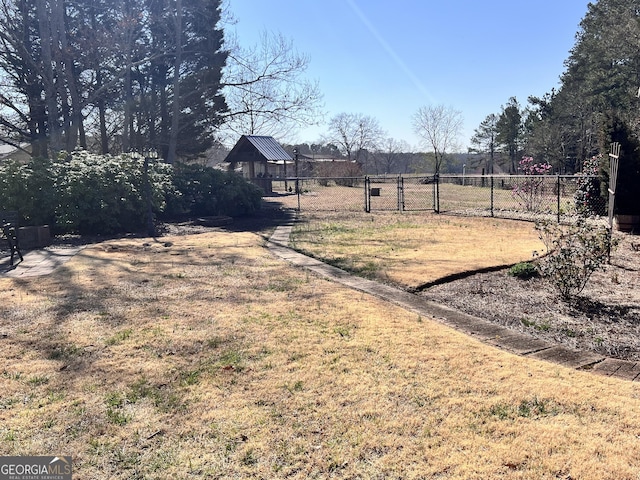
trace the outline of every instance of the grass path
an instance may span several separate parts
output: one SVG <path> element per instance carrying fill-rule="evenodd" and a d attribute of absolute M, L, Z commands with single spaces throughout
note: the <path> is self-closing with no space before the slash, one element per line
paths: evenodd
<path fill-rule="evenodd" d="M 145 244 L 145 240 L 116 240 L 88 248 L 49 277 L 18 280 L 0 279 L 0 385 L 0 455 L 73 455 L 75 479 L 185 478 L 511 478 L 636 479 L 640 470 L 640 389 L 638 385 L 522 358 L 494 349 L 430 320 L 316 277 L 269 256 L 260 236 L 247 233 L 213 233 L 162 239 L 164 243 Z"/>

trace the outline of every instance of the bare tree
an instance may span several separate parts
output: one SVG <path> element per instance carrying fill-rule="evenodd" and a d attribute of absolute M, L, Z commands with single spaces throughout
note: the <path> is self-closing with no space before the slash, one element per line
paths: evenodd
<path fill-rule="evenodd" d="M 384 132 L 379 125 L 378 120 L 373 117 L 361 114 L 347 113 L 340 113 L 332 118 L 329 123 L 328 137 L 324 143 L 333 143 L 337 145 L 342 152 L 350 160 L 360 163 L 368 152 L 376 149 L 381 140 L 384 136 Z"/>
<path fill-rule="evenodd" d="M 442 105 L 428 105 L 419 108 L 413 117 L 413 122 L 414 132 L 421 137 L 427 148 L 431 148 L 434 154 L 435 160 L 435 173 L 438 174 L 443 166 L 445 156 L 447 151 L 454 148 L 461 131 L 463 123 L 462 113 L 450 107 Z"/>
<path fill-rule="evenodd" d="M 245 134 L 269 135 L 278 138 L 286 137 L 301 126 L 317 124 L 322 117 L 322 96 L 318 83 L 309 80 L 303 76 L 309 64 L 309 58 L 297 52 L 292 43 L 280 34 L 263 33 L 258 45 L 245 49 L 239 46 L 235 38 L 227 39 L 226 46 L 229 51 L 229 56 L 223 79 L 224 93 L 229 110 L 223 129 L 223 135 L 234 136 Z"/>
<path fill-rule="evenodd" d="M 389 137 L 382 141 L 376 154 L 376 173 L 390 174 L 391 173 L 406 173 L 406 163 L 404 167 L 405 172 L 401 172 L 402 168 L 400 161 L 402 154 L 409 151 L 410 147 L 406 141 Z"/>

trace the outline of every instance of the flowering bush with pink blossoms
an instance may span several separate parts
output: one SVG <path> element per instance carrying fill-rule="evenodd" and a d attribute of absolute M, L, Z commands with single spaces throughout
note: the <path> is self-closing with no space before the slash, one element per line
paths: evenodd
<path fill-rule="evenodd" d="M 524 156 L 519 163 L 518 171 L 522 172 L 523 177 L 519 178 L 515 183 L 512 190 L 512 195 L 527 212 L 537 212 L 541 211 L 545 189 L 545 179 L 542 177 L 550 173 L 552 166 L 546 162 L 542 163 L 535 163 L 533 157 Z"/>

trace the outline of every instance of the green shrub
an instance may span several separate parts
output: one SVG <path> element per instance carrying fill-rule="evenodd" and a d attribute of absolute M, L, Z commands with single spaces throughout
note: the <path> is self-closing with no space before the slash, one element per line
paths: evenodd
<path fill-rule="evenodd" d="M 56 196 L 54 175 L 51 161 L 40 159 L 34 159 L 26 164 L 9 159 L 0 164 L 0 204 L 2 210 L 19 211 L 22 225 L 48 225 L 55 226 L 55 216 Z"/>
<path fill-rule="evenodd" d="M 75 152 L 68 159 L 59 161 L 53 165 L 56 184 L 57 201 L 55 214 L 57 229 L 66 232 L 109 234 L 119 232 L 134 232 L 144 228 L 146 215 L 146 202 L 143 170 L 144 158 L 135 154 L 122 154 L 118 156 L 97 155 L 81 151 Z M 164 206 L 164 197 L 172 191 L 171 176 L 171 167 L 163 162 L 150 162 L 149 169 L 153 206 L 155 211 L 160 211 Z"/>
<path fill-rule="evenodd" d="M 55 233 L 107 234 L 126 231 L 133 232 L 143 228 L 146 214 L 143 175 L 143 158 L 134 154 L 124 154 L 117 156 L 92 154 L 84 151 L 77 151 L 70 154 L 62 153 L 57 161 L 34 159 L 25 164 L 7 160 L 0 167 L 0 202 L 5 210 L 19 210 L 24 225 L 49 225 Z M 154 210 L 159 211 L 164 207 L 165 198 L 172 190 L 170 166 L 161 162 L 151 162 L 149 169 Z"/>
<path fill-rule="evenodd" d="M 140 231 L 146 229 L 147 202 L 144 172 L 144 158 L 137 154 L 97 155 L 82 150 L 68 154 L 63 152 L 58 160 L 33 159 L 25 164 L 9 160 L 0 164 L 0 204 L 3 210 L 15 210 L 20 213 L 23 225 L 49 225 L 55 233 L 106 234 Z M 211 168 L 178 164 L 174 167 L 161 161 L 150 161 L 148 168 L 153 212 L 165 218 L 181 215 L 196 216 L 222 215 L 237 216 L 252 213 L 260 209 L 261 191 L 237 174 L 218 171 Z"/>
<path fill-rule="evenodd" d="M 169 218 L 180 216 L 205 216 L 218 215 L 239 216 L 253 213 L 259 210 L 261 205 L 261 192 L 258 187 L 248 182 L 238 174 L 231 172 L 225 172 L 208 167 L 196 165 L 175 164 L 172 179 L 176 193 L 167 197 L 167 206 L 162 217 Z"/>
<path fill-rule="evenodd" d="M 577 188 L 574 194 L 574 200 L 578 214 L 587 217 L 593 215 L 605 215 L 606 212 L 607 198 L 602 196 L 601 182 L 600 173 L 600 165 L 603 161 L 602 154 L 583 160 L 583 165 L 582 172 L 577 175 Z"/>
<path fill-rule="evenodd" d="M 538 276 L 539 274 L 537 267 L 533 263 L 529 262 L 521 262 L 509 268 L 508 273 L 509 275 L 517 278 L 525 280 Z"/>

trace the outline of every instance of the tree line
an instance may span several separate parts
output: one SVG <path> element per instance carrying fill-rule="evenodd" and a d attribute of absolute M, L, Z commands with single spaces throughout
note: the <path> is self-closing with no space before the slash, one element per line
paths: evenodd
<path fill-rule="evenodd" d="M 214 26 L 220 21 L 219 2 L 208 0 L 82 0 L 71 2 L 60 0 L 2 0 L 0 8 L 0 65 L 4 87 L 1 93 L 3 138 L 8 142 L 29 142 L 34 156 L 48 157 L 62 150 L 90 147 L 90 139 L 95 140 L 101 153 L 139 149 L 157 149 L 171 163 L 177 155 L 188 156 L 208 147 L 213 142 L 212 131 L 225 109 L 224 99 L 220 92 L 221 72 L 228 54 L 222 49 L 223 32 Z"/>
<path fill-rule="evenodd" d="M 278 34 L 264 33 L 257 45 L 244 48 L 225 29 L 228 24 L 220 0 L 0 0 L 0 139 L 19 148 L 28 143 L 31 156 L 54 158 L 58 152 L 81 148 L 104 154 L 153 149 L 169 162 L 196 157 L 222 141 L 235 139 L 240 134 L 259 134 L 285 138 L 302 125 L 317 123 L 321 116 L 321 95 L 318 84 L 303 77 L 310 59 L 296 51 L 294 44 Z M 589 5 L 566 64 L 560 87 L 541 97 L 529 97 L 524 107 L 512 96 L 499 112 L 488 115 L 474 132 L 472 151 L 486 158 L 485 171 L 492 172 L 499 157 L 508 159 L 503 167 L 515 174 L 521 156 L 529 155 L 563 173 L 580 172 L 583 160 L 603 151 L 613 138 L 637 138 L 640 106 L 637 94 L 640 83 L 640 20 L 635 0 L 600 0 Z M 383 174 L 408 165 L 392 167 L 399 154 L 411 149 L 405 142 L 388 137 L 375 118 L 359 113 L 344 113 L 329 119 L 327 133 L 319 143 L 335 146 L 346 159 L 371 166 Z M 413 117 L 413 127 L 430 156 L 425 158 L 436 172 L 450 170 L 462 121 L 461 113 L 451 107 L 428 105 L 418 108 Z"/>
<path fill-rule="evenodd" d="M 624 142 L 623 153 L 628 156 L 623 163 L 635 165 L 637 175 L 638 139 L 640 120 L 640 102 L 638 93 L 640 85 L 640 11 L 636 0 L 599 0 L 588 5 L 588 10 L 580 24 L 575 43 L 565 63 L 565 70 L 560 79 L 560 85 L 541 97 L 530 96 L 524 107 L 513 96 L 498 114 L 489 114 L 475 131 L 474 144 L 478 150 L 490 154 L 498 150 L 507 153 L 511 170 L 515 171 L 516 161 L 524 154 L 531 155 L 540 161 L 550 163 L 558 173 L 572 173 L 582 171 L 584 161 L 598 154 L 607 154 L 611 142 Z"/>
<path fill-rule="evenodd" d="M 611 142 L 621 142 L 625 158 L 621 159 L 621 177 L 640 179 L 639 143 L 640 111 L 640 10 L 635 0 L 600 0 L 588 5 L 588 10 L 580 24 L 575 43 L 565 63 L 565 70 L 560 79 L 560 87 L 540 97 L 530 96 L 524 106 L 513 96 L 495 113 L 489 114 L 474 131 L 469 152 L 483 157 L 483 171 L 492 174 L 500 162 L 501 171 L 519 174 L 519 161 L 525 156 L 531 156 L 541 163 L 551 164 L 555 172 L 572 174 L 583 170 L 583 163 L 600 154 L 605 159 Z M 425 105 L 417 110 L 412 119 L 414 131 L 423 141 L 422 145 L 430 154 L 428 162 L 434 172 L 445 172 L 451 168 L 462 123 L 462 113 L 453 108 L 442 105 Z M 384 144 L 388 141 L 375 120 L 364 115 L 343 113 L 336 116 L 329 122 L 326 140 L 337 146 L 345 156 L 356 160 L 370 151 L 385 152 Z M 600 166 L 606 176 L 606 161 Z"/>
<path fill-rule="evenodd" d="M 19 148 L 28 143 L 32 157 L 54 158 L 61 151 L 71 151 L 78 147 L 103 154 L 155 149 L 169 163 L 198 156 L 220 140 L 221 126 L 228 132 L 256 133 L 257 127 L 285 131 L 292 125 L 314 121 L 314 112 L 321 100 L 318 85 L 301 77 L 309 61 L 279 34 L 264 34 L 260 45 L 243 49 L 232 36 L 224 36 L 225 15 L 220 0 L 27 0 L 0 0 L 0 140 Z"/>

